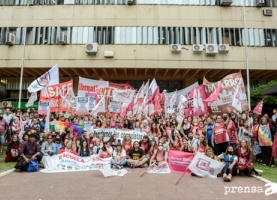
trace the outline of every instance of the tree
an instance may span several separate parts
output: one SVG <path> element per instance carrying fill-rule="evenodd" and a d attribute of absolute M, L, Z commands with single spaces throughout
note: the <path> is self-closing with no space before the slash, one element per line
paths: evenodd
<path fill-rule="evenodd" d="M 262 94 L 262 90 L 268 88 L 275 86 L 277 86 L 277 79 L 275 80 L 273 80 L 264 85 L 262 85 L 253 89 L 250 90 L 251 104 L 251 106 L 254 110 L 254 108 L 264 97 Z M 271 114 L 271 112 L 275 107 L 276 109 L 277 101 L 277 96 L 267 95 L 264 101 L 263 109 L 263 113 L 266 113 Z"/>

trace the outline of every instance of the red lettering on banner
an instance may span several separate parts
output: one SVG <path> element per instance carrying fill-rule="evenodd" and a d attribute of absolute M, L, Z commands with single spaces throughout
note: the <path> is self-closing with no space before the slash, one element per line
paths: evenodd
<path fill-rule="evenodd" d="M 64 156 L 63 157 L 73 160 L 79 162 L 84 163 L 84 159 L 78 157 L 67 153 L 66 153 L 62 155 Z"/>

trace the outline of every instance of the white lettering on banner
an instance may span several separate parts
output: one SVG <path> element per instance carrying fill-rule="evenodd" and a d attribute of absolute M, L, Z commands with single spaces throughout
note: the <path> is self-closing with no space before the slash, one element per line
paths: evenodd
<path fill-rule="evenodd" d="M 112 96 L 112 90 L 115 88 L 109 88 L 109 82 L 107 81 L 101 81 L 79 77 L 78 94 L 78 96 L 85 96 L 85 93 L 90 92 L 95 92 L 99 95 L 102 96 L 104 95 L 108 96 Z"/>
<path fill-rule="evenodd" d="M 42 162 L 43 162 L 45 169 L 39 171 L 47 173 L 63 172 L 84 171 L 93 170 L 106 169 L 110 169 L 110 158 L 104 159 L 102 159 L 96 155 L 91 156 L 87 157 L 80 157 L 71 153 L 64 152 L 64 153 L 53 156 L 43 156 Z"/>
<path fill-rule="evenodd" d="M 141 132 L 132 130 L 124 130 L 112 128 L 108 129 L 104 129 L 105 128 L 101 129 L 94 129 L 94 137 L 96 138 L 101 134 L 103 135 L 104 141 L 108 141 L 114 133 L 115 134 L 116 134 L 118 140 L 119 138 L 122 142 L 124 137 L 127 134 L 129 134 L 132 140 L 132 142 L 136 141 L 140 141 L 146 133 L 145 132 Z"/>

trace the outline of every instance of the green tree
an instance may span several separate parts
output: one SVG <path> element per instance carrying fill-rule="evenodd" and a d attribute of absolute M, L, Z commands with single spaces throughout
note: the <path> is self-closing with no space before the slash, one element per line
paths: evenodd
<path fill-rule="evenodd" d="M 256 108 L 255 107 L 264 97 L 262 94 L 262 90 L 268 88 L 275 86 L 277 86 L 277 79 L 275 80 L 273 80 L 264 85 L 262 85 L 253 89 L 250 90 L 251 104 L 252 109 Z M 277 106 L 277 97 L 275 96 L 270 95 L 266 95 L 266 97 L 264 101 L 263 109 L 263 113 L 268 113 L 269 111 L 271 115 L 271 111 Z"/>

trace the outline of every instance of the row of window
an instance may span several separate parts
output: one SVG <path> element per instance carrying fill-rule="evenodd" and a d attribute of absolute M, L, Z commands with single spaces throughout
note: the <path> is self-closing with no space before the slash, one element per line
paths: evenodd
<path fill-rule="evenodd" d="M 34 5 L 74 5 L 72 4 L 81 5 L 114 5 L 112 4 L 119 5 L 126 5 L 128 1 L 129 0 L 34 0 Z M 155 5 L 192 5 L 209 6 L 213 6 L 220 5 L 220 0 L 133 0 L 133 4 L 141 5 L 139 4 L 148 5 L 146 4 Z M 13 6 L 19 6 L 26 5 L 27 0 L 0 0 L 0 6 L 6 6 L 4 5 Z M 255 7 L 256 5 L 256 0 L 233 0 L 233 2 L 231 6 L 242 6 L 244 1 L 244 6 L 250 6 Z M 277 7 L 277 0 L 265 0 L 265 6 L 268 7 Z"/>
<path fill-rule="evenodd" d="M 240 28 L 217 28 L 195 27 L 34 27 L 32 28 L 27 28 L 26 44 L 36 45 L 44 45 L 48 44 L 57 45 L 62 41 L 67 44 L 86 44 L 95 42 L 99 44 L 150 44 L 155 45 L 180 44 L 184 45 L 199 44 L 228 44 L 234 46 L 245 46 L 244 29 Z M 247 38 L 247 44 L 250 46 L 277 46 L 276 40 L 277 36 L 277 29 L 267 29 L 249 28 L 246 30 Z M 0 30 L 0 44 L 5 44 L 9 36 L 8 32 L 15 34 L 15 40 L 14 44 L 23 44 L 24 40 L 25 28 L 20 27 L 16 28 L 10 28 L 2 27 Z M 64 34 L 67 37 L 63 37 Z"/>

